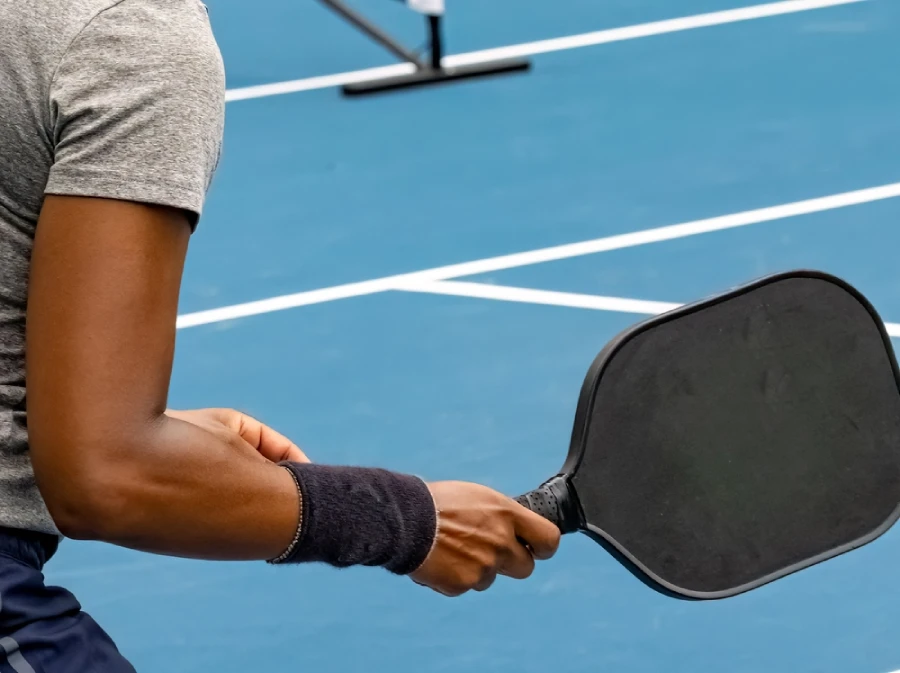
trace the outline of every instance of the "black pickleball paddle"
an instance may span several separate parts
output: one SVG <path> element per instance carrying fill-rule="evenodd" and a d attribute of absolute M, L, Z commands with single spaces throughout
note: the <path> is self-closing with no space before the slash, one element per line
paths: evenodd
<path fill-rule="evenodd" d="M 557 524 L 563 533 L 585 532 L 649 585 L 671 596 L 693 599 L 725 598 L 750 590 L 868 543 L 887 531 L 900 516 L 900 374 L 887 330 L 866 297 L 842 280 L 821 272 L 797 271 L 770 276 L 717 296 L 653 318 L 623 332 L 605 347 L 589 369 L 579 398 L 568 456 L 559 474 L 517 501 Z"/>

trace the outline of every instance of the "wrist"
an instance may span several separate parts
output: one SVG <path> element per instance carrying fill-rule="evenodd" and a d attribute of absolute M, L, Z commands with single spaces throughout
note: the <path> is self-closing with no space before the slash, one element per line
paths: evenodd
<path fill-rule="evenodd" d="M 286 564 L 317 562 L 343 568 L 356 565 L 383 567 L 395 574 L 408 575 L 422 565 L 433 547 L 437 529 L 437 514 L 434 501 L 427 484 L 418 477 L 372 468 L 322 466 L 308 463 L 281 463 L 293 477 L 299 493 L 301 513 L 293 542 L 271 563 Z"/>
<path fill-rule="evenodd" d="M 303 509 L 304 503 L 301 485 L 293 471 L 287 469 L 283 469 L 285 481 L 290 482 L 291 491 L 296 499 L 297 503 L 296 511 L 297 515 L 296 521 L 290 530 L 294 531 L 288 543 L 279 546 L 280 553 L 268 562 L 272 564 L 280 564 L 285 562 L 293 555 L 300 544 L 303 530 Z"/>

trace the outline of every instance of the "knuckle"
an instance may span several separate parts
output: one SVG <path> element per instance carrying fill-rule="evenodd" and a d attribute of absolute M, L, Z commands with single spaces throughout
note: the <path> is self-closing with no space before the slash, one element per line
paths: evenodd
<path fill-rule="evenodd" d="M 416 583 L 430 589 L 436 593 L 449 598 L 454 598 L 460 596 L 467 589 L 457 581 L 450 578 L 445 578 L 437 581 L 417 581 Z"/>
<path fill-rule="evenodd" d="M 238 422 L 239 416 L 239 412 L 231 408 L 217 407 L 210 410 L 210 415 L 224 425 L 232 427 Z"/>
<path fill-rule="evenodd" d="M 496 573 L 490 573 L 489 575 L 485 576 L 479 584 L 474 589 L 478 592 L 482 592 L 486 591 L 492 587 L 496 580 Z"/>
<path fill-rule="evenodd" d="M 544 560 L 551 558 L 558 550 L 561 540 L 561 535 L 557 528 L 553 531 L 549 531 L 545 538 L 540 541 L 539 545 L 535 545 L 534 551 L 537 558 Z"/>
<path fill-rule="evenodd" d="M 485 574 L 485 569 L 483 568 L 478 570 L 469 570 L 461 574 L 460 581 L 461 585 L 467 588 L 471 588 L 477 586 L 481 581 Z"/>
<path fill-rule="evenodd" d="M 451 598 L 457 598 L 463 596 L 471 590 L 471 585 L 463 584 L 454 585 L 449 588 L 446 595 Z"/>
<path fill-rule="evenodd" d="M 221 431 L 223 441 L 224 440 L 234 449 L 241 450 L 245 448 L 245 441 L 241 435 L 236 431 L 225 429 Z"/>
<path fill-rule="evenodd" d="M 500 555 L 495 545 L 492 545 L 491 549 L 480 554 L 471 572 L 482 576 L 487 573 L 492 572 L 497 566 Z"/>
<path fill-rule="evenodd" d="M 554 529 L 550 542 L 549 549 L 552 555 L 557 551 L 560 545 L 561 541 L 561 534 L 558 529 Z"/>
<path fill-rule="evenodd" d="M 504 553 L 508 552 L 515 547 L 518 542 L 517 540 L 515 527 L 511 521 L 504 521 L 502 526 L 498 526 L 495 531 L 494 540 L 494 545 L 497 550 Z"/>
<path fill-rule="evenodd" d="M 523 560 L 514 564 L 510 570 L 510 576 L 515 579 L 524 580 L 530 578 L 535 569 L 535 565 L 533 559 L 524 560 Z"/>
<path fill-rule="evenodd" d="M 534 573 L 535 569 L 535 562 L 533 558 L 529 557 L 528 559 L 524 561 L 521 567 L 521 579 L 528 579 Z"/>

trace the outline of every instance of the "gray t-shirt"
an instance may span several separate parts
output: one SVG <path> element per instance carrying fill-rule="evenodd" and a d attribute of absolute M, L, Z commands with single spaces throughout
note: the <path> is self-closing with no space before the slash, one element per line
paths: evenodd
<path fill-rule="evenodd" d="M 0 256 L 0 525 L 58 534 L 36 487 L 27 447 L 24 335 L 30 255 L 43 196 L 48 193 L 122 199 L 184 208 L 198 218 L 219 157 L 224 120 L 225 89 L 222 57 L 213 36 L 205 6 L 198 0 L 28 0 L 0 2 Z"/>

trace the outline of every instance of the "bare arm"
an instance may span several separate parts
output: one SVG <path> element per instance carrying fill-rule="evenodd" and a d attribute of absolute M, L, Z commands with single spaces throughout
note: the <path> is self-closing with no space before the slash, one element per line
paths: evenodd
<path fill-rule="evenodd" d="M 40 491 L 57 526 L 68 537 L 98 540 L 154 553 L 217 560 L 278 560 L 288 563 L 323 562 L 338 565 L 380 565 L 450 595 L 488 586 L 497 574 L 526 577 L 534 560 L 516 538 L 522 538 L 540 559 L 554 552 L 560 534 L 555 527 L 502 495 L 469 483 L 424 484 L 417 478 L 374 469 L 310 465 L 289 441 L 257 423 L 247 426 L 231 411 L 166 412 L 174 348 L 177 302 L 190 231 L 187 212 L 199 214 L 218 156 L 224 113 L 224 75 L 204 10 L 195 3 L 118 4 L 97 15 L 69 48 L 52 84 L 54 161 L 34 242 L 27 317 L 27 409 L 31 457 Z M 287 459 L 290 472 L 275 463 Z M 151 34 L 155 49 L 146 49 Z"/>
<path fill-rule="evenodd" d="M 291 541 L 298 523 L 299 497 L 291 476 L 233 433 L 204 427 L 165 414 L 174 349 L 178 294 L 190 232 L 188 219 L 181 211 L 110 200 L 48 196 L 38 226 L 33 252 L 27 321 L 27 371 L 29 432 L 33 462 L 40 490 L 56 523 L 67 537 L 96 539 L 155 553 L 210 559 L 269 559 L 281 553 Z"/>
<path fill-rule="evenodd" d="M 53 158 L 32 252 L 26 344 L 28 424 L 31 458 L 40 491 L 58 528 L 68 537 L 98 540 L 154 553 L 216 560 L 275 560 L 285 563 L 325 562 L 334 565 L 380 565 L 400 575 L 415 571 L 420 582 L 454 595 L 500 572 L 521 577 L 529 567 L 516 545 L 516 521 L 529 512 L 512 514 L 510 499 L 469 484 L 430 489 L 418 478 L 375 469 L 310 465 L 288 439 L 230 410 L 166 411 L 174 348 L 177 301 L 190 230 L 187 212 L 199 216 L 220 154 L 225 102 L 224 70 L 206 12 L 195 2 L 114 3 L 89 20 L 57 66 L 49 89 Z M 482 517 L 489 500 L 499 513 L 485 526 Z M 449 524 L 438 531 L 436 500 Z"/>
<path fill-rule="evenodd" d="M 217 560 L 269 560 L 286 550 L 297 533 L 301 510 L 298 484 L 314 498 L 301 509 L 305 538 L 296 558 L 343 564 L 349 562 L 399 567 L 420 553 L 414 547 L 438 534 L 423 564 L 403 570 L 419 582 L 451 596 L 488 588 L 499 574 L 524 580 L 534 569 L 534 558 L 517 540 L 526 539 L 536 559 L 550 558 L 560 541 L 556 527 L 495 491 L 473 484 L 447 481 L 431 485 L 427 504 L 410 487 L 411 479 L 383 472 L 311 466 L 303 471 L 304 454 L 288 440 L 268 428 L 226 410 L 166 412 L 166 401 L 173 358 L 178 292 L 190 229 L 185 216 L 178 211 L 124 202 L 86 198 L 51 197 L 46 200 L 35 240 L 27 322 L 28 413 L 32 458 L 40 490 L 57 525 L 68 537 L 99 540 L 154 553 Z M 286 460 L 294 464 L 294 476 L 275 462 Z"/>

